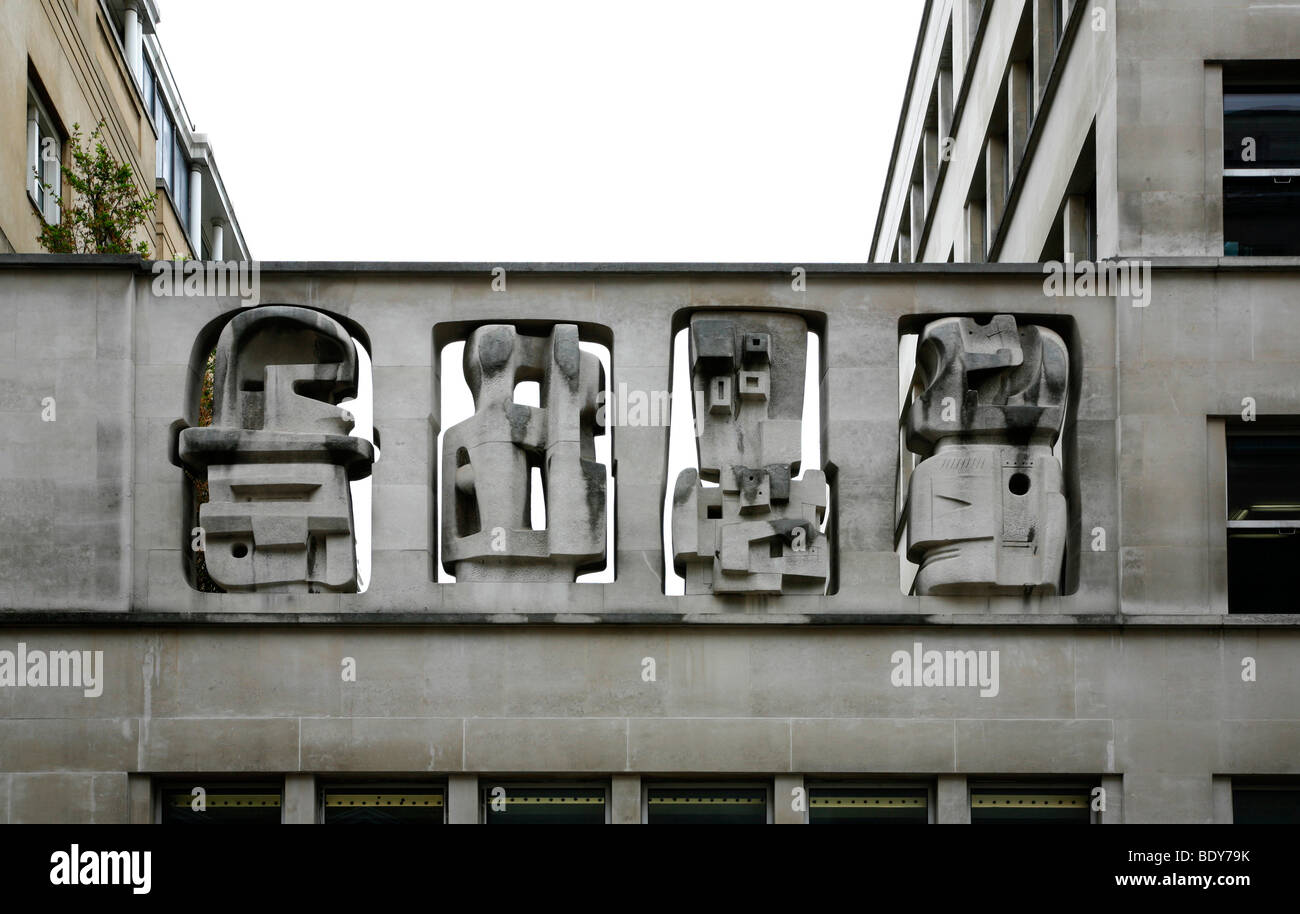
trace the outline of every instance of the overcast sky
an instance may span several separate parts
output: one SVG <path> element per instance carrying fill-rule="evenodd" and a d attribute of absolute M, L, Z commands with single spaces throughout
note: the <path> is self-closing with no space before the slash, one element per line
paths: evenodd
<path fill-rule="evenodd" d="M 255 259 L 491 261 L 866 261 L 923 0 L 660 0 L 654 4 L 613 0 L 221 0 L 159 0 L 159 35 L 196 129 L 209 135 L 238 219 Z"/>

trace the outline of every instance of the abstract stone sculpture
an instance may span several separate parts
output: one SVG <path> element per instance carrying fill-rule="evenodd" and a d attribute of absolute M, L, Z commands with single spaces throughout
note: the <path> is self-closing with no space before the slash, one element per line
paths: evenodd
<path fill-rule="evenodd" d="M 289 306 L 264 306 L 240 312 L 222 329 L 215 352 L 212 425 L 181 430 L 177 450 L 183 463 L 208 479 L 209 500 L 201 506 L 199 520 L 206 541 L 205 562 L 211 578 L 225 590 L 294 593 L 357 590 L 358 580 L 349 482 L 369 476 L 375 453 L 371 442 L 349 435 L 354 419 L 336 404 L 357 393 L 357 356 L 351 336 L 337 321 L 317 311 Z"/>
<path fill-rule="evenodd" d="M 699 468 L 682 470 L 676 481 L 671 514 L 674 568 L 685 578 L 685 593 L 819 594 L 825 591 L 829 568 L 829 546 L 820 528 L 828 504 L 824 473 L 814 468 L 795 480 L 799 470 L 807 340 L 806 322 L 796 315 L 747 312 L 700 312 L 690 322 L 690 364 Z M 700 480 L 719 484 L 707 488 Z"/>
<path fill-rule="evenodd" d="M 914 385 L 921 387 L 906 418 L 906 447 L 923 458 L 912 474 L 907 507 L 908 559 L 919 565 L 913 592 L 920 594 L 1007 594 L 1033 589 L 1046 594 L 1056 594 L 1065 550 L 1067 513 L 1061 462 L 1051 453 L 1065 416 L 1069 367 L 1067 349 L 1058 334 L 1041 326 L 1021 325 L 1010 314 L 988 318 L 952 317 L 928 323 L 918 339 Z"/>
<path fill-rule="evenodd" d="M 602 567 L 606 558 L 606 466 L 595 461 L 594 439 L 605 374 L 597 355 L 580 350 L 577 325 L 557 323 L 547 335 L 529 335 L 510 325 L 484 325 L 470 334 L 464 348 L 464 373 L 475 402 L 475 415 L 445 430 L 442 463 L 442 554 L 445 567 L 460 582 L 573 582 L 580 571 Z M 546 507 L 546 529 L 532 530 L 530 520 L 532 468 L 540 468 Z M 514 403 L 515 385 L 524 381 L 540 382 L 540 408 Z"/>

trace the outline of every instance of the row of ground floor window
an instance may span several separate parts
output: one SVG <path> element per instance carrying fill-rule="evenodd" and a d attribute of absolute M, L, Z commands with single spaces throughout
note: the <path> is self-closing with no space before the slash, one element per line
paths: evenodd
<path fill-rule="evenodd" d="M 776 821 L 815 824 L 924 824 L 936 822 L 935 784 L 922 781 L 808 781 L 787 791 L 779 781 L 644 781 L 640 786 L 640 822 L 651 824 L 767 824 Z M 1100 780 L 1003 781 L 970 781 L 966 790 L 971 824 L 1089 824 L 1102 822 L 1108 798 Z M 612 821 L 610 781 L 480 780 L 476 783 L 479 824 L 605 824 Z M 315 822 L 327 824 L 442 824 L 448 821 L 448 784 L 444 781 L 354 781 L 315 781 Z M 285 781 L 170 780 L 157 783 L 153 821 L 168 824 L 278 824 L 285 821 Z M 1239 824 L 1300 824 L 1300 783 L 1248 782 L 1232 784 L 1232 821 Z"/>

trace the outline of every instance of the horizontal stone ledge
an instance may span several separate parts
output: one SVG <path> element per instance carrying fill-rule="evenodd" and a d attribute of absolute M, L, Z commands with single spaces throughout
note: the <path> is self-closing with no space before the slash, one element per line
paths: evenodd
<path fill-rule="evenodd" d="M 779 274 L 786 276 L 797 266 L 810 275 L 874 276 L 944 274 L 1043 275 L 1043 263 L 896 263 L 850 262 L 534 262 L 489 261 L 472 262 L 408 261 L 255 261 L 262 272 L 288 274 L 308 273 L 331 274 L 347 273 L 392 274 L 465 274 L 488 273 L 498 268 L 517 273 L 552 274 Z M 1138 261 L 1151 263 L 1154 268 L 1167 271 L 1204 272 L 1264 272 L 1300 270 L 1300 257 L 1156 257 L 1111 257 L 1099 262 Z M 20 254 L 0 254 L 0 268 L 90 269 L 125 268 L 150 274 L 154 262 L 135 254 L 121 255 Z"/>
<path fill-rule="evenodd" d="M 0 626 L 216 626 L 224 625 L 323 626 L 402 625 L 431 627 L 550 626 L 626 627 L 631 626 L 839 627 L 1066 628 L 1117 629 L 1150 628 L 1222 629 L 1300 628 L 1300 614 L 1256 615 L 1164 614 L 1051 614 L 965 613 L 949 614 L 855 613 L 781 614 L 630 612 L 568 614 L 416 611 L 299 613 L 288 611 L 239 612 L 139 612 L 25 609 L 0 611 Z"/>

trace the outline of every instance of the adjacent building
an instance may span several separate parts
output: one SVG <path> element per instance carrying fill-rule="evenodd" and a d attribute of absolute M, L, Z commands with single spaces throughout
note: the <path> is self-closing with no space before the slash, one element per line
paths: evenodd
<path fill-rule="evenodd" d="M 1268 257 L 1300 254 L 1300 10 L 1292 5 L 1225 0 L 928 0 L 921 27 L 870 252 L 872 262 L 1019 262 L 1168 257 Z"/>
<path fill-rule="evenodd" d="M 113 156 L 133 169 L 142 195 L 157 195 L 152 225 L 141 236 L 157 259 L 249 260 L 249 252 L 207 136 L 196 131 L 176 86 L 155 31 L 160 16 L 155 0 L 8 0 L 0 10 L 0 71 L 6 103 L 0 111 L 0 132 L 5 138 L 0 154 L 0 253 L 41 251 L 36 240 L 43 222 L 57 222 L 62 180 L 59 166 L 72 164 L 67 142 L 78 124 L 84 140 L 102 120 L 104 142 Z"/>

